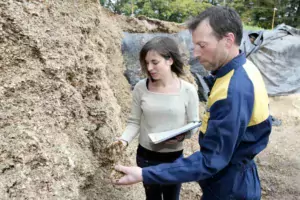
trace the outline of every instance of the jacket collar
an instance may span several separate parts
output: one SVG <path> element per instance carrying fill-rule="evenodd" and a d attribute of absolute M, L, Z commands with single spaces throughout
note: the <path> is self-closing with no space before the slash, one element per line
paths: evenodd
<path fill-rule="evenodd" d="M 245 64 L 246 62 L 246 58 L 245 54 L 240 52 L 240 54 L 234 58 L 229 62 L 225 65 L 219 69 L 211 72 L 211 74 L 215 76 L 217 78 L 219 78 L 225 75 L 231 71 L 231 70 L 236 69 L 241 66 Z"/>

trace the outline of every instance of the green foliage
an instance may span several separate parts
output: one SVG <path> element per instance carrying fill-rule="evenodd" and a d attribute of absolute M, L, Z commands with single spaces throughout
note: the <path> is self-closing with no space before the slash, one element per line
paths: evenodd
<path fill-rule="evenodd" d="M 101 4 L 116 13 L 130 16 L 132 13 L 136 16 L 143 15 L 152 18 L 156 18 L 161 20 L 172 21 L 180 23 L 185 21 L 191 17 L 195 16 L 207 8 L 213 5 L 224 5 L 224 0 L 99 0 Z M 226 6 L 232 7 L 239 13 L 244 24 L 250 26 L 258 26 L 266 29 L 270 29 L 272 25 L 274 6 L 278 9 L 275 14 L 275 26 L 281 23 L 284 23 L 295 27 L 300 25 L 300 0 L 226 0 Z"/>
<path fill-rule="evenodd" d="M 263 30 L 265 30 L 263 28 L 256 26 L 252 26 L 243 24 L 243 28 L 246 30 L 254 31 Z"/>
<path fill-rule="evenodd" d="M 274 11 L 275 6 L 276 8 L 274 25 L 276 25 L 283 23 L 293 26 L 297 26 L 299 23 L 300 10 L 299 6 L 300 4 L 300 0 L 233 0 L 229 5 L 237 10 L 241 16 L 243 22 L 247 25 L 254 26 L 258 26 L 267 29 L 271 29 L 273 17 Z"/>
<path fill-rule="evenodd" d="M 203 11 L 209 7 L 212 6 L 210 3 L 204 1 L 200 2 L 192 0 L 174 0 L 176 1 L 172 1 L 170 5 L 170 9 L 171 11 L 169 16 L 168 19 L 170 21 L 184 22 L 185 21 L 191 17 L 196 16 Z"/>
<path fill-rule="evenodd" d="M 104 6 L 106 1 L 104 0 L 99 0 L 101 5 Z"/>

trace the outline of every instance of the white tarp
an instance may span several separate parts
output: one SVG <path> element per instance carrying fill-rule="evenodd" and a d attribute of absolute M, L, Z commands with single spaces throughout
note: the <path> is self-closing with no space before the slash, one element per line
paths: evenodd
<path fill-rule="evenodd" d="M 267 30 L 255 32 L 244 32 L 243 40 L 240 49 L 246 53 L 248 59 L 252 61 L 259 69 L 264 79 L 268 92 L 270 96 L 288 94 L 300 92 L 300 32 L 299 30 L 286 25 L 280 25 L 273 30 Z M 256 38 L 252 43 L 250 39 L 253 36 Z"/>

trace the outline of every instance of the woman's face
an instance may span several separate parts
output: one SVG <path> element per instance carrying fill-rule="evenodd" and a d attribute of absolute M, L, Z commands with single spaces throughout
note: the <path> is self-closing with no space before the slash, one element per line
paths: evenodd
<path fill-rule="evenodd" d="M 165 79 L 163 78 L 169 75 L 172 74 L 171 67 L 172 63 L 173 65 L 173 61 L 171 58 L 167 59 L 167 60 L 155 51 L 149 51 L 146 56 L 145 59 L 149 76 L 151 76 L 152 79 L 156 80 Z"/>

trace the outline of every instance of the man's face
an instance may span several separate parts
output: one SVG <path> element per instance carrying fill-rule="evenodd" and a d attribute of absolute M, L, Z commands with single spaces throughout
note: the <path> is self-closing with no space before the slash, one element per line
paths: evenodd
<path fill-rule="evenodd" d="M 206 70 L 211 71 L 215 70 L 219 68 L 225 64 L 229 53 L 228 49 L 226 45 L 226 38 L 222 38 L 220 41 L 213 33 L 213 28 L 209 25 L 209 21 L 207 20 L 203 20 L 192 33 L 192 37 L 194 46 L 194 57 L 198 57 L 199 61 L 204 67 Z"/>

